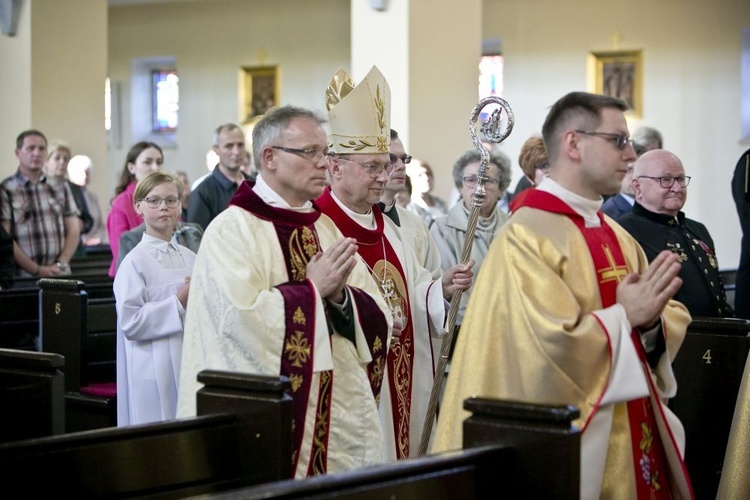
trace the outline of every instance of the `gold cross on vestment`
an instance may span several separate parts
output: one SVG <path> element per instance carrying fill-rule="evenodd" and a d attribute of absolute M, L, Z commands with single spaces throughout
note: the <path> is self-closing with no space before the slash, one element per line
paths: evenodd
<path fill-rule="evenodd" d="M 620 283 L 623 276 L 628 275 L 627 266 L 617 266 L 611 251 L 607 245 L 601 245 L 610 267 L 599 270 L 597 270 L 600 276 L 600 283 L 605 283 L 614 280 Z"/>

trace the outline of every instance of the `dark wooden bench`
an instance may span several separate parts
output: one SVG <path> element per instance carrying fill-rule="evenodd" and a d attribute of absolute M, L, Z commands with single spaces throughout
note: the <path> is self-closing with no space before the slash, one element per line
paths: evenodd
<path fill-rule="evenodd" d="M 96 430 L 8 443 L 0 445 L 0 468 L 3 472 L 3 490 L 20 492 L 29 497 L 56 497 L 63 493 L 77 498 L 98 497 L 132 498 L 136 497 L 181 498 L 283 479 L 291 477 L 291 398 L 287 393 L 290 387 L 289 380 L 212 371 L 199 373 L 199 380 L 207 385 L 197 394 L 198 406 L 204 412 L 215 411 L 219 413 L 155 424 Z"/>
<path fill-rule="evenodd" d="M 734 301 L 736 286 L 737 268 L 733 269 L 728 269 L 720 270 L 720 274 L 725 291 L 727 300 L 730 306 L 734 307 Z"/>
<path fill-rule="evenodd" d="M 52 279 L 39 279 L 41 319 L 40 320 L 42 351 L 60 354 L 65 357 L 66 425 L 68 432 L 116 426 L 116 311 L 114 297 L 102 298 L 91 298 L 83 281 Z"/>
<path fill-rule="evenodd" d="M 111 250 L 109 245 L 100 245 L 102 246 L 86 248 L 85 255 L 77 255 L 73 257 L 70 262 L 71 273 L 79 278 L 83 278 L 87 276 L 95 276 L 108 275 L 109 270 L 112 260 Z"/>
<path fill-rule="evenodd" d="M 689 327 L 685 340 L 673 364 L 673 368 L 678 388 L 676 397 L 669 401 L 669 406 L 680 419 L 685 429 L 686 437 L 685 461 L 697 498 L 715 498 L 721 476 L 728 439 L 738 393 L 750 347 L 750 322 L 745 320 L 718 318 L 705 318 L 695 317 Z"/>
<path fill-rule="evenodd" d="M 14 349 L 34 351 L 38 350 L 39 332 L 39 307 L 38 288 L 28 289 L 6 289 L 0 290 L 0 347 Z"/>
<path fill-rule="evenodd" d="M 274 498 L 294 499 L 309 498 L 321 499 L 328 498 L 359 500 L 398 498 L 417 500 L 491 498 L 495 496 L 510 498 L 535 498 L 578 499 L 580 495 L 580 433 L 571 423 L 580 414 L 576 408 L 564 406 L 550 406 L 474 398 L 466 401 L 464 407 L 474 413 L 464 423 L 464 447 L 462 451 L 431 455 L 363 469 L 294 481 L 285 481 L 211 495 L 219 499 L 240 498 L 247 500 Z"/>
<path fill-rule="evenodd" d="M 64 363 L 63 357 L 55 354 L 5 349 L 0 349 L 0 442 L 63 434 L 65 427 L 64 402 L 64 381 L 61 369 Z"/>

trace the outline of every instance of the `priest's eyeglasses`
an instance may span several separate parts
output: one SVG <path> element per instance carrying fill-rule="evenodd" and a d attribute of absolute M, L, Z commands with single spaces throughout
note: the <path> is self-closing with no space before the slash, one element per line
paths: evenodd
<path fill-rule="evenodd" d="M 151 197 L 149 198 L 144 198 L 138 201 L 145 201 L 148 207 L 152 209 L 158 209 L 161 205 L 163 201 L 168 208 L 175 208 L 179 205 L 180 199 L 176 197 L 161 198 L 155 197 Z"/>
<path fill-rule="evenodd" d="M 371 178 L 375 179 L 379 177 L 384 171 L 388 176 L 392 173 L 395 167 L 395 164 L 390 162 L 386 165 L 373 163 L 364 164 L 356 161 L 341 157 L 338 157 L 339 160 L 355 163 L 359 165 L 366 170 Z"/>
<path fill-rule="evenodd" d="M 329 153 L 328 150 L 324 150 L 316 148 L 303 149 L 279 146 L 272 146 L 270 148 L 279 150 L 299 156 L 315 164 L 319 163 L 322 158 L 328 161 L 328 157 Z"/>
<path fill-rule="evenodd" d="M 471 189 L 475 188 L 478 183 L 478 176 L 467 176 L 462 178 L 464 186 Z M 499 187 L 500 179 L 489 177 L 485 180 L 485 188 L 495 189 Z"/>
<path fill-rule="evenodd" d="M 629 145 L 633 144 L 632 139 L 628 136 L 623 134 L 619 134 L 593 131 L 575 130 L 575 132 L 586 135 L 595 136 L 603 138 L 614 143 L 616 147 L 620 150 L 624 150 Z"/>
<path fill-rule="evenodd" d="M 671 188 L 676 181 L 680 187 L 684 188 L 688 186 L 692 177 L 686 176 L 671 177 L 667 176 L 659 177 L 643 176 L 639 176 L 638 179 L 645 178 L 654 180 L 658 180 L 661 187 L 666 189 Z"/>
<path fill-rule="evenodd" d="M 400 159 L 404 164 L 408 164 L 412 161 L 412 156 L 405 154 L 399 155 L 389 154 L 390 164 L 395 166 Z"/>

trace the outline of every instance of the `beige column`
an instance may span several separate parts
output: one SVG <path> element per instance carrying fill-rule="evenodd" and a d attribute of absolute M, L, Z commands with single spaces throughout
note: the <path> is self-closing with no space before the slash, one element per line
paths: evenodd
<path fill-rule="evenodd" d="M 22 0 L 17 29 L 15 36 L 0 35 L 0 108 L 3 116 L 0 122 L 0 176 L 5 177 L 16 171 L 17 160 L 14 154 L 15 139 L 20 132 L 29 128 L 39 129 L 51 140 L 57 138 L 68 141 L 74 154 L 86 154 L 93 159 L 92 189 L 98 193 L 103 204 L 110 198 L 105 191 L 108 177 L 106 162 L 106 136 L 104 128 L 104 82 L 107 72 L 108 43 L 107 32 L 107 0 Z"/>
<path fill-rule="evenodd" d="M 398 131 L 409 153 L 430 162 L 436 172 L 435 194 L 446 200 L 453 186 L 450 173 L 454 161 L 465 150 L 473 147 L 468 131 L 468 122 L 471 111 L 478 101 L 478 66 L 482 49 L 482 0 L 379 0 L 387 5 L 383 11 L 375 10 L 372 0 L 351 0 L 351 73 L 356 82 L 362 79 L 372 65 L 377 65 L 389 82 L 392 95 L 392 127 Z"/>

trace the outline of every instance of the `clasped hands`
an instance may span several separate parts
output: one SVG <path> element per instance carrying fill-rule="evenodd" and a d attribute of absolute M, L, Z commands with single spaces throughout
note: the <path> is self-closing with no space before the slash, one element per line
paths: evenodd
<path fill-rule="evenodd" d="M 350 275 L 356 264 L 356 254 L 358 247 L 354 238 L 341 238 L 324 252 L 319 252 L 312 257 L 307 265 L 306 276 L 315 286 L 323 298 L 338 304 L 344 303 L 344 288 Z"/>
<path fill-rule="evenodd" d="M 627 317 L 632 327 L 650 327 L 658 322 L 666 305 L 682 285 L 682 279 L 677 276 L 681 268 L 677 255 L 668 250 L 664 250 L 656 257 L 642 274 L 632 273 L 626 276 L 617 286 L 617 300 L 625 309 Z"/>

